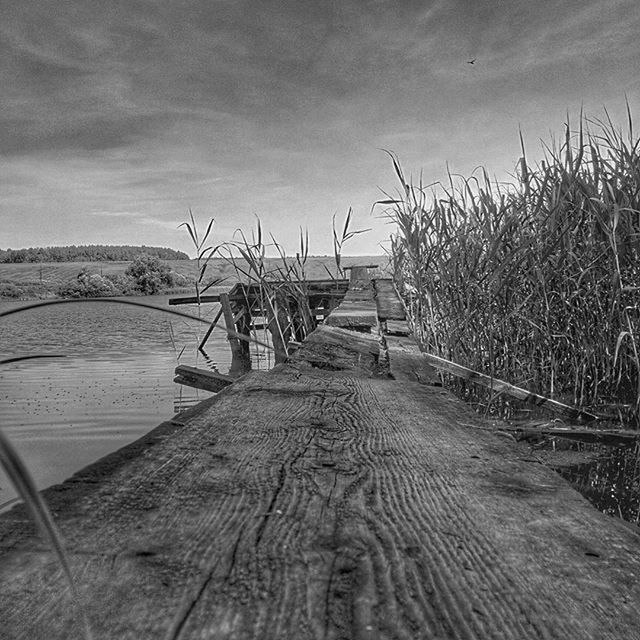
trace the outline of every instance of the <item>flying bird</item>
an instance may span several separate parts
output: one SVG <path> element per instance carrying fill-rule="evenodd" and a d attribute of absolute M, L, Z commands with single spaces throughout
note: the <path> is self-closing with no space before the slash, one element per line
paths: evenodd
<path fill-rule="evenodd" d="M 475 64 L 476 58 L 473 59 L 468 61 L 467 62 L 467 63 L 472 65 Z"/>

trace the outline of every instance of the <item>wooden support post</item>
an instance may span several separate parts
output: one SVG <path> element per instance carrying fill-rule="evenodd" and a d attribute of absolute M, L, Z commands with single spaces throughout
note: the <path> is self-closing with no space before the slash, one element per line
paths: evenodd
<path fill-rule="evenodd" d="M 241 340 L 235 336 L 235 333 L 244 333 L 248 336 L 248 332 L 239 331 L 235 324 L 233 311 L 228 294 L 222 293 L 220 296 L 220 302 L 228 333 L 227 337 L 232 351 L 232 362 L 230 371 L 231 375 L 237 376 L 247 372 L 251 367 L 251 363 L 249 355 L 249 343 Z"/>
<path fill-rule="evenodd" d="M 271 334 L 275 353 L 275 363 L 285 362 L 288 357 L 287 343 L 288 341 L 288 331 L 286 325 L 289 320 L 278 302 L 276 295 L 273 299 L 267 298 L 267 307 L 268 327 Z"/>
<path fill-rule="evenodd" d="M 201 351 L 204 351 L 204 346 L 209 338 L 212 332 L 220 318 L 223 312 L 222 306 L 221 306 L 202 340 L 199 345 L 198 349 Z"/>
<path fill-rule="evenodd" d="M 240 306 L 240 310 L 234 315 L 234 323 L 236 327 L 236 331 L 244 336 L 250 337 L 251 331 L 251 324 L 252 316 L 248 302 L 236 303 L 236 307 Z M 240 346 L 240 350 L 247 372 L 251 367 L 251 363 L 250 344 L 249 340 L 239 340 Z"/>

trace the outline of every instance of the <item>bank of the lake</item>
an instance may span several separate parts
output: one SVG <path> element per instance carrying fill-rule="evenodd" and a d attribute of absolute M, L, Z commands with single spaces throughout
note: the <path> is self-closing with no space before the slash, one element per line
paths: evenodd
<path fill-rule="evenodd" d="M 0 299 L 38 299 L 55 297 L 58 290 L 65 284 L 73 281 L 82 270 L 105 277 L 123 277 L 131 262 L 127 261 L 104 261 L 98 262 L 13 263 L 0 263 Z M 206 281 L 218 280 L 228 288 L 237 282 L 239 277 L 233 264 L 228 260 L 214 257 L 210 260 L 206 275 Z M 309 279 L 323 279 L 336 272 L 334 256 L 310 256 L 307 261 L 306 274 Z M 198 277 L 198 265 L 196 260 L 165 260 L 168 267 L 191 287 Z M 344 256 L 341 265 L 348 266 L 355 264 L 378 264 L 384 269 L 390 260 L 385 256 L 362 256 L 352 257 Z M 282 264 L 280 259 L 266 258 L 267 268 L 276 268 Z M 181 286 L 167 290 L 173 293 L 186 290 Z"/>

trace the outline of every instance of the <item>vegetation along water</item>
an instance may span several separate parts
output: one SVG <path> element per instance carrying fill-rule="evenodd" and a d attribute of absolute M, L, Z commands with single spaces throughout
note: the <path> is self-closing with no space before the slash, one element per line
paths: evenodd
<path fill-rule="evenodd" d="M 451 177 L 448 184 L 427 185 L 407 179 L 396 155 L 390 155 L 401 186 L 397 194 L 378 203 L 398 229 L 391 242 L 395 278 L 412 311 L 414 324 L 426 350 L 452 361 L 556 399 L 563 400 L 638 428 L 640 419 L 639 333 L 640 329 L 640 155 L 630 112 L 625 134 L 610 120 L 592 120 L 581 115 L 577 123 L 566 122 L 562 139 L 544 147 L 544 158 L 533 165 L 523 146 L 515 184 L 496 184 L 485 171 L 464 180 Z M 477 398 L 488 411 L 500 406 L 502 398 L 489 394 Z"/>

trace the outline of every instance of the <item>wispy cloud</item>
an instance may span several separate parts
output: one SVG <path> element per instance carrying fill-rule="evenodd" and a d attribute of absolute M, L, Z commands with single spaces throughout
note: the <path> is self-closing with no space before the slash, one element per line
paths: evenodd
<path fill-rule="evenodd" d="M 414 174 L 424 167 L 427 182 L 442 177 L 447 163 L 462 173 L 482 163 L 499 172 L 511 169 L 518 157 L 518 126 L 535 138 L 558 126 L 566 111 L 606 103 L 614 112 L 628 94 L 632 106 L 640 104 L 640 91 L 635 83 L 640 7 L 635 0 L 515 0 L 506 4 L 485 0 L 344 0 L 340 2 L 235 0 L 105 4 L 97 0 L 69 0 L 63 3 L 6 0 L 0 30 L 0 164 L 2 233 L 0 244 L 51 244 L 50 235 L 57 233 L 56 244 L 130 240 L 134 236 L 142 242 L 177 243 L 175 229 L 190 205 L 198 215 L 216 217 L 221 235 L 252 223 L 257 212 L 268 227 L 294 238 L 301 223 L 330 248 L 330 215 L 353 206 L 365 219 L 381 188 L 394 188 L 394 175 L 382 148 L 392 148 Z M 370 236 L 357 242 L 376 244 Z"/>
<path fill-rule="evenodd" d="M 134 218 L 142 216 L 139 212 L 128 211 L 89 211 L 86 215 L 94 216 L 112 218 Z"/>

